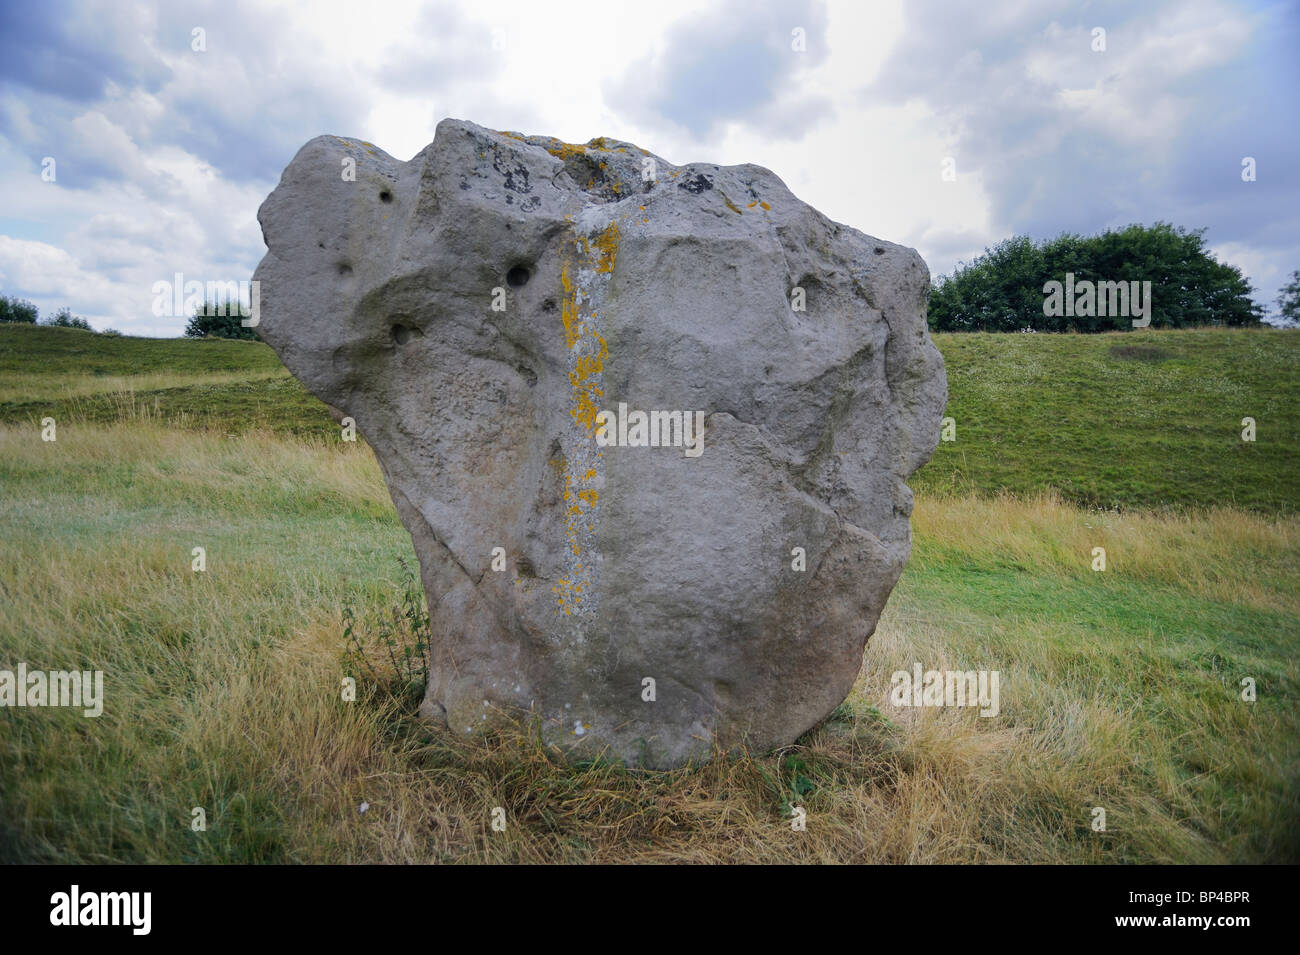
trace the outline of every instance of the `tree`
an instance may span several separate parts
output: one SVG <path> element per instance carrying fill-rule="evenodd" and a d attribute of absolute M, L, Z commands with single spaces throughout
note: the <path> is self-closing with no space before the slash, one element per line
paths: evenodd
<path fill-rule="evenodd" d="M 29 301 L 12 296 L 0 296 L 0 323 L 22 323 L 33 324 L 37 323 L 39 314 L 36 306 Z"/>
<path fill-rule="evenodd" d="M 1018 331 L 1026 327 L 1022 317 L 1036 277 L 1042 272 L 1041 253 L 1028 237 L 1014 237 L 1003 241 L 966 269 L 959 271 L 950 279 L 940 278 L 930 296 L 931 325 L 937 330 L 958 331 Z M 945 323 L 942 328 L 934 325 L 935 315 L 942 316 Z M 1041 313 L 1041 295 L 1037 306 Z"/>
<path fill-rule="evenodd" d="M 216 337 L 234 339 L 256 340 L 258 336 L 253 328 L 243 326 L 240 322 L 250 314 L 247 308 L 238 300 L 231 300 L 228 295 L 224 302 L 208 301 L 196 309 L 185 330 L 185 335 L 191 337 Z"/>
<path fill-rule="evenodd" d="M 1292 272 L 1290 283 L 1282 287 L 1276 302 L 1279 309 L 1281 318 L 1291 325 L 1300 324 L 1300 269 Z"/>
<path fill-rule="evenodd" d="M 65 305 L 53 317 L 44 323 L 49 326 L 65 327 L 93 331 L 89 323 L 85 318 L 73 315 Z"/>
<path fill-rule="evenodd" d="M 1204 248 L 1204 229 L 1189 231 L 1158 221 L 1153 227 L 1134 225 L 1089 237 L 1068 233 L 1038 244 L 1025 235 L 1006 239 L 948 277 L 938 277 L 929 297 L 929 324 L 935 331 L 1059 331 L 1100 332 L 1131 328 L 1136 311 L 1093 307 L 1089 315 L 1044 308 L 1047 283 L 1091 283 L 1096 290 L 1100 283 L 1151 282 L 1150 318 L 1152 327 L 1183 327 L 1203 325 L 1257 326 L 1264 310 L 1250 298 L 1252 287 L 1237 268 L 1216 261 Z"/>

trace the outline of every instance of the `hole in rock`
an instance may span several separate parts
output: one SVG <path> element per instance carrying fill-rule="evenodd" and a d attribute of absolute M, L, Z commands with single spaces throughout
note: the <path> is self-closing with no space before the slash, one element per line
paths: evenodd
<path fill-rule="evenodd" d="M 530 273 L 526 266 L 520 265 L 516 265 L 509 270 L 506 276 L 506 280 L 509 285 L 513 287 L 520 287 L 526 284 L 530 277 Z"/>
<path fill-rule="evenodd" d="M 391 203 L 393 198 L 391 192 L 387 190 L 382 190 L 379 195 L 380 200 L 385 203 Z"/>
<path fill-rule="evenodd" d="M 350 264 L 346 263 L 339 263 L 337 267 L 337 271 L 340 276 L 350 275 L 353 270 Z"/>
<path fill-rule="evenodd" d="M 394 341 L 399 345 L 405 345 L 414 338 L 418 338 L 422 337 L 422 331 L 418 328 L 405 325 L 399 323 L 393 325 L 391 330 Z"/>

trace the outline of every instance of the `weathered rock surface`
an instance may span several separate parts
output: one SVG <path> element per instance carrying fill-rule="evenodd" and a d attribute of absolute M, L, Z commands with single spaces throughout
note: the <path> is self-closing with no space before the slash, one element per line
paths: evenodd
<path fill-rule="evenodd" d="M 578 146 L 445 120 L 430 145 L 407 163 L 358 140 L 323 135 L 303 146 L 258 214 L 269 251 L 260 265 L 261 333 L 309 390 L 352 417 L 376 454 L 420 560 L 436 643 L 422 712 L 465 734 L 532 710 L 547 739 L 582 754 L 665 768 L 741 742 L 758 749 L 788 743 L 828 715 L 847 695 L 860 669 L 863 648 L 909 556 L 912 497 L 905 481 L 934 451 L 946 395 L 945 370 L 924 323 L 928 270 L 917 253 L 831 221 L 793 196 L 773 173 L 757 166 L 673 165 L 629 143 L 600 139 Z M 702 412 L 702 446 L 631 446 L 641 436 L 635 411 Z M 626 444 L 602 446 L 620 430 L 598 410 L 618 412 L 625 403 Z"/>

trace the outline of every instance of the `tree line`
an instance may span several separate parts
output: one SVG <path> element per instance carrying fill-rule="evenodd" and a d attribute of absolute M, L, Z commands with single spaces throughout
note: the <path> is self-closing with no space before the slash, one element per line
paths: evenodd
<path fill-rule="evenodd" d="M 53 316 L 41 321 L 37 307 L 30 301 L 13 296 L 0 296 L 0 323 L 33 324 L 73 328 L 94 331 L 85 318 L 74 315 L 66 306 L 59 309 Z M 111 328 L 105 333 L 116 334 Z"/>
<path fill-rule="evenodd" d="M 258 339 L 254 329 L 242 326 L 241 319 L 249 316 L 248 308 L 238 301 L 227 298 L 224 302 L 214 299 L 196 307 L 187 324 L 184 334 L 189 337 L 215 337 L 233 339 Z M 28 324 L 71 328 L 89 331 L 95 331 L 85 318 L 72 314 L 69 308 L 63 307 L 52 316 L 42 320 L 36 305 L 28 300 L 8 295 L 0 295 L 0 323 Z M 121 333 L 111 328 L 101 334 L 116 335 Z"/>
<path fill-rule="evenodd" d="M 1100 307 L 1092 291 L 1104 284 L 1150 282 L 1150 327 L 1179 328 L 1210 325 L 1243 327 L 1260 325 L 1265 310 L 1251 298 L 1252 286 L 1238 268 L 1218 261 L 1204 248 L 1204 229 L 1190 231 L 1159 221 L 1153 226 L 1134 225 L 1089 237 L 1067 233 L 1039 243 L 1027 236 L 1009 237 L 968 264 L 960 265 L 951 276 L 940 276 L 929 291 L 929 326 L 933 331 L 1040 332 L 1102 332 L 1134 328 L 1131 315 Z M 1298 270 L 1277 301 L 1284 320 L 1300 320 L 1300 274 Z M 1059 308 L 1061 288 L 1081 288 L 1080 307 Z"/>
<path fill-rule="evenodd" d="M 1204 229 L 1188 230 L 1158 221 L 1153 227 L 1134 225 L 1089 237 L 1068 233 L 1039 243 L 1027 236 L 1009 237 L 948 276 L 938 276 L 928 293 L 928 326 L 935 332 L 1100 332 L 1134 328 L 1132 317 L 1101 306 L 1116 298 L 1099 295 L 1102 285 L 1150 283 L 1149 318 L 1153 328 L 1178 328 L 1198 326 L 1258 326 L 1265 310 L 1251 298 L 1253 287 L 1237 267 L 1216 261 L 1204 246 Z M 214 299 L 196 307 L 185 328 L 185 336 L 257 339 L 256 331 L 240 323 L 249 313 L 240 301 L 228 299 L 222 303 Z M 0 323 L 29 323 L 92 330 L 87 320 L 63 308 L 42 322 L 34 303 L 12 296 L 0 296 Z M 1281 319 L 1285 324 L 1300 325 L 1300 270 L 1295 270 L 1276 301 Z M 1062 293 L 1069 297 L 1074 289 L 1084 289 L 1090 299 L 1080 298 L 1081 307 L 1060 307 Z"/>

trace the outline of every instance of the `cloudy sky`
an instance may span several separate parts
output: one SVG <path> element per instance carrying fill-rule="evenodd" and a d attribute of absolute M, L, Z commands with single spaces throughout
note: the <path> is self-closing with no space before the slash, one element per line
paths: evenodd
<path fill-rule="evenodd" d="M 919 249 L 936 276 L 1013 233 L 1041 238 L 1159 220 L 1201 229 L 1216 256 L 1244 269 L 1270 313 L 1279 287 L 1300 264 L 1300 3 L 1224 0 L 1121 2 L 866 0 L 662 0 L 646 3 L 437 2 L 133 2 L 126 0 L 0 0 L 0 292 L 33 300 L 46 316 L 65 304 L 95 325 L 134 334 L 179 335 L 186 320 L 152 315 L 152 285 L 179 272 L 202 281 L 247 280 L 264 251 L 255 211 L 300 145 L 322 132 L 359 137 L 407 160 L 431 140 L 438 120 L 449 116 L 579 143 L 601 134 L 641 144 L 673 162 L 757 163 L 775 171 L 796 194 L 839 222 Z M 1242 181 L 1243 158 L 1255 159 L 1256 181 Z M 956 179 L 941 175 L 948 157 Z"/>

